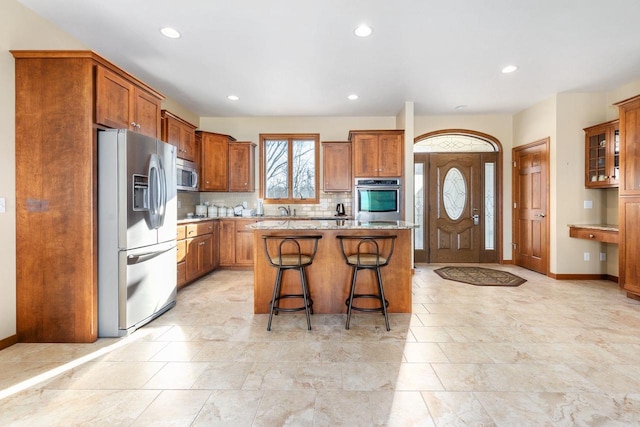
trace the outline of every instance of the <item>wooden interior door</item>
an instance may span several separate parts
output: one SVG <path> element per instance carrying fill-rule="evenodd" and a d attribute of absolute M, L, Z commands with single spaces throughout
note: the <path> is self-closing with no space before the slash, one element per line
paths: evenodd
<path fill-rule="evenodd" d="M 430 209 L 429 216 L 429 232 L 430 262 L 480 262 L 481 244 L 482 244 L 481 227 L 483 204 L 481 178 L 481 155 L 469 153 L 431 153 L 430 157 L 429 178 Z"/>
<path fill-rule="evenodd" d="M 519 266 L 545 274 L 548 274 L 549 238 L 548 234 L 549 226 L 549 219 L 547 213 L 549 192 L 548 185 L 548 147 L 549 139 L 547 138 L 524 146 L 513 148 L 514 169 L 513 176 L 513 199 L 514 203 L 513 228 L 513 247 L 514 263 Z"/>

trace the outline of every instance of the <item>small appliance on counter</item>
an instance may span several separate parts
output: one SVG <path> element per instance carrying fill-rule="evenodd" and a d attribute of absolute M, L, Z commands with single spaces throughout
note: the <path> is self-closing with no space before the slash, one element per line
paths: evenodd
<path fill-rule="evenodd" d="M 195 208 L 195 216 L 201 218 L 207 217 L 208 211 L 208 206 L 204 205 L 196 205 Z"/>
<path fill-rule="evenodd" d="M 338 203 L 336 207 L 336 216 L 346 216 L 344 204 L 342 203 Z"/>
<path fill-rule="evenodd" d="M 259 198 L 257 208 L 255 215 L 258 216 L 264 216 L 263 200 Z"/>

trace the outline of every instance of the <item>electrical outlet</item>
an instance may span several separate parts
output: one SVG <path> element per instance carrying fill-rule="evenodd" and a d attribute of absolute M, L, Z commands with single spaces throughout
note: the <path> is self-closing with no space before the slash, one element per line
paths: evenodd
<path fill-rule="evenodd" d="M 600 261 L 606 261 L 606 253 L 602 252 L 600 252 L 599 257 Z"/>
<path fill-rule="evenodd" d="M 328 204 L 326 199 L 322 199 L 324 200 L 321 200 L 321 208 L 326 210 L 328 208 Z"/>
<path fill-rule="evenodd" d="M 5 213 L 6 211 L 6 200 L 3 196 L 3 198 L 0 198 L 0 213 Z"/>
<path fill-rule="evenodd" d="M 182 203 L 179 199 L 177 202 L 177 208 L 181 208 L 182 207 Z"/>
<path fill-rule="evenodd" d="M 588 252 L 584 252 L 584 261 L 589 261 L 590 259 L 590 253 Z"/>
<path fill-rule="evenodd" d="M 593 207 L 593 202 L 590 200 L 585 200 L 584 203 L 584 209 L 592 209 Z"/>

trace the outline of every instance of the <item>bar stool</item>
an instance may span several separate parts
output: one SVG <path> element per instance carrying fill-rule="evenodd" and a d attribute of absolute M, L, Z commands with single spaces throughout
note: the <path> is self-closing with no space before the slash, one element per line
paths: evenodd
<path fill-rule="evenodd" d="M 352 278 L 349 296 L 345 302 L 347 306 L 347 312 L 346 329 L 349 329 L 351 314 L 352 310 L 367 312 L 382 312 L 385 318 L 386 330 L 390 331 L 387 309 L 389 302 L 385 299 L 382 279 L 380 269 L 388 265 L 394 250 L 396 235 L 348 236 L 338 235 L 339 242 L 343 257 L 348 265 L 352 267 Z M 374 270 L 377 278 L 378 294 L 357 294 L 356 289 L 357 275 L 358 271 L 363 269 Z M 360 298 L 376 299 L 380 301 L 380 307 L 366 308 L 358 307 L 353 305 L 353 300 Z M 350 245 L 344 245 L 347 241 L 357 241 L 357 245 L 354 243 Z M 386 247 L 384 243 L 390 241 Z"/>
<path fill-rule="evenodd" d="M 311 330 L 310 314 L 313 314 L 313 302 L 311 298 L 307 280 L 305 268 L 311 265 L 317 252 L 318 242 L 322 237 L 321 235 L 282 236 L 274 235 L 264 235 L 263 240 L 266 257 L 270 265 L 277 268 L 277 272 L 274 284 L 272 298 L 270 302 L 270 312 L 267 330 L 271 331 L 272 318 L 275 311 L 276 316 L 280 311 L 287 312 L 293 312 L 305 310 L 308 330 Z M 301 294 L 281 294 L 283 272 L 287 270 L 298 270 L 300 275 Z M 303 305 L 299 307 L 287 308 L 280 308 L 280 301 L 283 299 L 290 299 L 292 298 L 301 298 L 303 301 Z M 301 249 L 301 241 L 313 241 L 313 248 L 310 253 L 303 253 Z M 272 255 L 269 249 L 269 242 L 276 242 L 277 250 L 277 254 Z"/>

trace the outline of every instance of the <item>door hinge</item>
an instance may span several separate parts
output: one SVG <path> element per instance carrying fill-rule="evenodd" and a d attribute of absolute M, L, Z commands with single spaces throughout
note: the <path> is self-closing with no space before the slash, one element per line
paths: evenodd
<path fill-rule="evenodd" d="M 517 162 L 515 161 L 513 161 L 513 167 L 516 168 L 517 166 Z"/>
<path fill-rule="evenodd" d="M 517 248 L 517 243 L 512 243 L 512 246 L 514 250 Z"/>
<path fill-rule="evenodd" d="M 517 202 L 514 202 L 513 204 L 513 208 L 516 209 L 517 209 Z"/>

